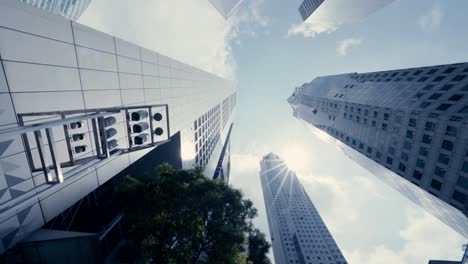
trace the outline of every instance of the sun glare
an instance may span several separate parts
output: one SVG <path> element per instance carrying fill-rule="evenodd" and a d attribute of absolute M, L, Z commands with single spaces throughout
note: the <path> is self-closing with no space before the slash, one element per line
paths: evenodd
<path fill-rule="evenodd" d="M 280 156 L 286 163 L 289 169 L 298 173 L 302 172 L 307 166 L 307 154 L 305 150 L 301 145 L 295 144 L 290 144 L 281 152 Z"/>

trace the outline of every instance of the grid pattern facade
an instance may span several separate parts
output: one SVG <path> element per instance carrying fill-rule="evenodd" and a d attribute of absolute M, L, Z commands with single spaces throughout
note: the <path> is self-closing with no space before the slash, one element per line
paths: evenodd
<path fill-rule="evenodd" d="M 169 113 L 163 112 L 159 124 L 169 120 L 170 135 L 166 134 L 169 129 L 164 129 L 163 136 L 172 136 L 180 132 L 182 139 L 189 139 L 181 143 L 195 150 L 193 134 L 184 132 L 192 130 L 194 121 L 207 113 L 236 91 L 235 85 L 231 82 L 163 55 L 98 31 L 15 0 L 0 1 L 0 131 L 20 127 L 19 116 L 25 116 L 24 124 L 28 125 L 53 120 L 46 116 L 32 116 L 27 113 L 74 111 L 90 111 L 94 109 L 128 107 L 147 105 L 168 105 Z M 155 147 L 114 156 L 85 167 L 75 167 L 63 170 L 64 182 L 50 185 L 44 181 L 44 176 L 32 172 L 26 153 L 27 147 L 19 136 L 11 143 L 0 142 L 0 253 L 13 245 L 110 179 Z M 114 114 L 108 137 L 112 144 L 124 148 L 129 145 L 129 133 L 136 138 L 141 131 L 148 131 L 148 127 L 137 127 L 140 123 L 131 123 L 132 131 L 127 130 L 124 113 Z M 93 133 L 92 126 L 85 122 L 78 128 L 73 128 L 73 134 L 83 135 L 79 142 L 73 142 L 72 148 L 81 150 L 80 145 L 94 146 L 89 136 Z M 57 157 L 66 158 L 68 153 L 62 151 L 66 141 L 63 133 L 56 132 Z M 33 163 L 39 165 L 37 146 L 32 137 L 30 149 L 33 154 Z M 72 153 L 78 158 L 93 154 L 90 147 L 83 151 Z M 228 129 L 221 132 L 221 139 L 215 148 L 221 149 Z M 218 159 L 213 156 L 211 160 L 217 165 Z"/>
<path fill-rule="evenodd" d="M 363 161 L 365 168 L 374 167 L 369 160 L 394 173 L 394 177 L 400 177 L 406 181 L 395 180 L 388 176 L 386 181 L 413 201 L 420 205 L 464 235 L 468 235 L 466 218 L 454 213 L 449 207 L 456 208 L 466 216 L 468 205 L 468 63 L 455 64 L 359 74 L 355 73 L 324 77 L 320 77 L 298 88 L 289 99 L 294 111 L 295 116 L 322 130 L 352 149 L 367 157 L 368 161 Z M 437 200 L 441 200 L 451 206 L 445 206 Z M 356 153 L 347 151 L 354 159 Z M 416 191 L 414 186 L 427 192 Z M 384 170 L 376 173 L 388 173 Z"/>
<path fill-rule="evenodd" d="M 309 16 L 325 1 L 323 0 L 304 0 L 303 2 L 298 9 L 303 21 L 306 21 Z"/>
<path fill-rule="evenodd" d="M 60 15 L 72 20 L 77 20 L 84 12 L 90 4 L 91 0 L 21 0 L 21 2 L 34 6 L 55 15 Z"/>
<path fill-rule="evenodd" d="M 290 171 L 282 160 L 277 155 L 270 153 L 264 157 L 260 163 L 261 169 L 260 175 L 272 242 L 274 256 L 276 263 L 322 264 L 343 264 L 347 263 L 341 252 L 320 216 L 317 210 L 294 172 Z"/>

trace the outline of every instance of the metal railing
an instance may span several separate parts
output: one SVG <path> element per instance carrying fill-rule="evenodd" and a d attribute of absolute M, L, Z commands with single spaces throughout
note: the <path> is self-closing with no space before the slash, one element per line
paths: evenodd
<path fill-rule="evenodd" d="M 61 111 L 18 114 L 19 126 L 11 129 L 0 130 L 0 141 L 5 145 L 10 145 L 17 136 L 21 135 L 31 172 L 42 172 L 48 184 L 60 183 L 64 181 L 62 168 L 78 166 L 97 159 L 105 159 L 112 155 L 117 155 L 156 146 L 170 140 L 169 108 L 167 104 L 160 105 L 149 105 L 82 110 Z M 63 132 L 65 139 L 66 151 L 58 147 L 55 131 Z M 118 140 L 112 138 L 128 139 L 128 146 L 119 146 Z M 81 143 L 81 145 L 72 146 L 77 142 L 85 141 L 85 137 L 89 137 L 89 144 Z M 117 123 L 115 116 L 122 113 L 123 122 Z M 124 124 L 126 132 L 113 127 Z M 57 155 L 61 151 L 67 155 Z M 82 129 L 79 133 L 73 131 Z M 91 123 L 91 129 L 87 126 Z"/>

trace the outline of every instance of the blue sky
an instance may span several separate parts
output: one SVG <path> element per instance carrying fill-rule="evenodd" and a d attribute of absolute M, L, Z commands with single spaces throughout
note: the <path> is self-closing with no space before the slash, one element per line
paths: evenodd
<path fill-rule="evenodd" d="M 301 30 L 301 20 L 297 9 L 301 0 L 245 0 L 237 12 L 226 21 L 206 0 L 94 0 L 80 22 L 225 77 L 234 79 L 238 84 L 238 105 L 232 138 L 232 165 L 231 184 L 240 189 L 254 202 L 259 211 L 257 223 L 263 231 L 268 232 L 258 172 L 261 156 L 272 151 L 287 159 L 296 156 L 294 167 L 349 263 L 379 264 L 402 263 L 427 263 L 428 259 L 459 259 L 462 254 L 460 247 L 466 240 L 436 219 L 429 215 L 350 160 L 332 144 L 313 134 L 308 127 L 294 118 L 286 100 L 295 87 L 318 76 L 349 72 L 361 72 L 468 61 L 468 16 L 468 0 L 398 0 L 359 21 L 324 28 L 322 33 L 307 38 L 303 34 L 287 35 L 294 25 Z M 358 0 L 364 9 L 367 0 Z"/>

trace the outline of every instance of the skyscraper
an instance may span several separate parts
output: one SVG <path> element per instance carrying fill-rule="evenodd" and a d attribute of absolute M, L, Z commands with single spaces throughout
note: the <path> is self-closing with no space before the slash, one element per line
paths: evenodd
<path fill-rule="evenodd" d="M 295 116 L 334 137 L 347 155 L 391 186 L 466 237 L 468 237 L 468 221 L 466 217 L 468 206 L 468 63 L 455 64 L 367 73 L 354 73 L 320 77 L 295 89 L 293 94 L 288 100 L 294 111 Z"/>
<path fill-rule="evenodd" d="M 148 153 L 156 152 L 157 158 L 171 156 L 178 168 L 204 167 L 206 177 L 215 177 L 215 171 L 228 167 L 228 137 L 236 105 L 236 87 L 232 82 L 155 52 L 58 16 L 48 14 L 39 9 L 14 0 L 0 1 L 0 230 L 0 254 L 17 243 L 102 186 L 120 172 L 136 162 Z"/>
<path fill-rule="evenodd" d="M 236 11 L 240 4 L 241 4 L 242 0 L 209 0 L 210 2 L 213 6 L 223 17 L 227 19 L 230 16 Z"/>
<path fill-rule="evenodd" d="M 356 0 L 352 1 L 344 0 L 304 0 L 298 9 L 302 19 L 318 26 L 336 26 L 343 23 L 348 23 L 357 21 L 374 12 L 394 1 L 395 0 Z"/>
<path fill-rule="evenodd" d="M 325 1 L 323 0 L 304 0 L 303 2 L 298 9 L 303 21 L 306 21 L 309 16 Z"/>
<path fill-rule="evenodd" d="M 22 0 L 20 1 L 36 7 L 44 10 L 52 14 L 57 15 L 63 16 L 71 20 L 77 20 L 84 12 L 88 7 L 91 1 L 92 0 Z"/>
<path fill-rule="evenodd" d="M 298 263 L 302 264 L 323 263 L 345 264 L 346 262 L 341 252 L 320 216 L 317 210 L 294 172 L 289 170 L 286 164 L 275 153 L 271 153 L 263 157 L 260 163 L 261 168 L 260 175 L 272 243 L 273 251 L 276 263 Z"/>

